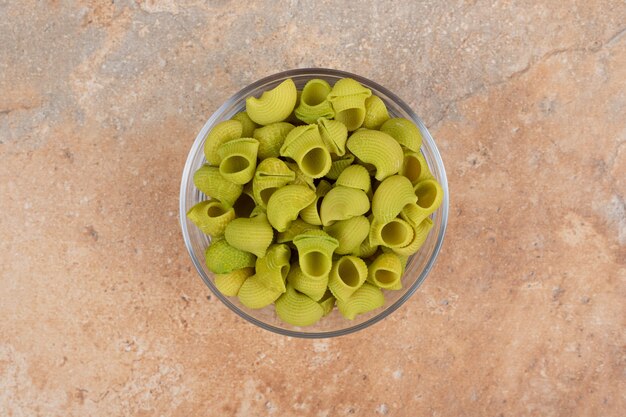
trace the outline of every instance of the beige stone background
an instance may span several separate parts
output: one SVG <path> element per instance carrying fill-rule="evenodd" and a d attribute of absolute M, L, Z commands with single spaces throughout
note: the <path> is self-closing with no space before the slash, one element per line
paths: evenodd
<path fill-rule="evenodd" d="M 32 1 L 0 0 L 0 415 L 5 416 L 589 416 L 623 416 L 626 409 L 626 208 L 626 4 L 621 1 L 449 1 L 400 2 L 260 1 Z M 311 341 L 282 337 L 256 328 L 236 316 L 211 295 L 193 269 L 182 241 L 177 214 L 180 176 L 188 150 L 204 122 L 223 101 L 250 82 L 280 70 L 307 66 L 331 67 L 359 73 L 395 91 L 421 115 L 439 145 L 449 176 L 452 207 L 447 238 L 435 269 L 413 298 L 389 318 L 359 333 L 336 339 Z"/>

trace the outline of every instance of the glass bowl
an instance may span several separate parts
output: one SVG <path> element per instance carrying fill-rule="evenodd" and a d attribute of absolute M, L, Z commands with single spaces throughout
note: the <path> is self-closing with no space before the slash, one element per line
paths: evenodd
<path fill-rule="evenodd" d="M 421 120 L 405 102 L 382 86 L 361 76 L 342 71 L 318 68 L 307 68 L 291 70 L 275 74 L 255 82 L 242 89 L 224 103 L 207 121 L 195 139 L 188 156 L 182 176 L 180 196 L 180 219 L 184 241 L 193 262 L 203 281 L 222 302 L 241 317 L 260 327 L 283 335 L 306 338 L 316 338 L 340 336 L 366 328 L 388 316 L 406 302 L 423 282 L 434 264 L 443 242 L 448 216 L 448 184 L 442 159 L 433 139 Z M 396 291 L 385 291 L 386 302 L 384 306 L 368 313 L 357 316 L 353 321 L 346 319 L 336 309 L 317 323 L 308 327 L 298 327 L 282 322 L 275 313 L 273 304 L 257 311 L 244 306 L 234 297 L 228 297 L 221 294 L 214 284 L 214 276 L 205 265 L 204 254 L 210 242 L 210 238 L 199 230 L 186 216 L 187 211 L 194 205 L 207 198 L 193 185 L 193 174 L 205 161 L 203 150 L 204 141 L 208 133 L 217 123 L 229 119 L 237 113 L 245 109 L 245 99 L 250 96 L 259 96 L 263 91 L 273 88 L 286 79 L 291 78 L 300 90 L 310 78 L 321 78 L 333 85 L 338 79 L 347 77 L 354 78 L 384 101 L 391 117 L 403 117 L 413 121 L 419 128 L 423 136 L 422 151 L 432 173 L 440 184 L 444 192 L 444 198 L 441 207 L 431 216 L 434 226 L 421 249 L 411 257 L 402 280 L 404 289 Z"/>

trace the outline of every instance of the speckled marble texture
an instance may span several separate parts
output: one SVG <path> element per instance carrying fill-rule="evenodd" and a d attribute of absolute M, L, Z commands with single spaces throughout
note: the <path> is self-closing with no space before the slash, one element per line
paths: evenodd
<path fill-rule="evenodd" d="M 619 1 L 518 2 L 502 1 L 348 2 L 200 1 L 0 1 L 0 397 L 1 416 L 495 416 L 624 416 L 626 397 L 626 3 Z M 193 269 L 182 241 L 177 218 L 179 180 L 188 149 L 205 120 L 229 96 L 256 79 L 281 70 L 307 66 L 331 67 L 359 73 L 395 91 L 421 115 L 440 146 L 450 180 L 451 214 L 446 242 L 435 269 L 413 298 L 389 318 L 360 333 L 336 339 L 311 341 L 286 338 L 252 327 L 212 297 Z"/>

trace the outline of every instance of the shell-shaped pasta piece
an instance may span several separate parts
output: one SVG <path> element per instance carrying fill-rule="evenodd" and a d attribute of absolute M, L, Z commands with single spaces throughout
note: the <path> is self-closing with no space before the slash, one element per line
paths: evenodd
<path fill-rule="evenodd" d="M 295 180 L 296 174 L 280 159 L 271 157 L 260 162 L 255 172 L 252 184 L 254 199 L 259 206 L 266 208 L 270 197 L 276 190 Z"/>
<path fill-rule="evenodd" d="M 339 310 L 344 317 L 352 321 L 357 315 L 362 314 L 383 306 L 385 301 L 384 295 L 380 289 L 373 285 L 367 282 L 365 282 L 362 286 L 353 293 L 351 297 L 344 301 L 337 300 L 337 305 Z"/>
<path fill-rule="evenodd" d="M 317 322 L 324 314 L 324 310 L 322 306 L 306 295 L 297 291 L 294 287 L 288 284 L 286 292 L 279 297 L 275 303 L 275 310 L 278 316 L 284 321 L 295 326 L 308 326 Z"/>
<path fill-rule="evenodd" d="M 429 218 L 425 218 L 421 223 L 414 228 L 414 237 L 412 241 L 406 246 L 397 248 L 392 248 L 393 252 L 400 256 L 409 256 L 417 252 L 424 243 L 430 232 L 433 227 L 433 221 Z"/>
<path fill-rule="evenodd" d="M 294 162 L 285 162 L 290 169 L 295 172 L 296 176 L 295 180 L 290 184 L 297 185 L 304 185 L 312 190 L 316 189 L 313 178 L 310 177 L 302 172 L 298 166 L 298 164 Z"/>
<path fill-rule="evenodd" d="M 414 237 L 414 231 L 409 223 L 399 218 L 395 218 L 388 222 L 381 222 L 374 218 L 371 224 L 369 240 L 373 244 L 380 245 L 392 248 L 399 248 L 410 244 Z"/>
<path fill-rule="evenodd" d="M 338 221 L 331 225 L 324 227 L 324 231 L 339 241 L 339 245 L 335 251 L 335 253 L 342 255 L 349 254 L 362 244 L 365 239 L 368 238 L 370 230 L 370 224 L 367 218 L 363 216 L 356 216 L 349 219 Z"/>
<path fill-rule="evenodd" d="M 294 237 L 293 242 L 297 249 L 300 268 L 305 275 L 314 278 L 328 276 L 332 266 L 332 255 L 338 244 L 337 240 L 320 230 L 311 230 Z"/>
<path fill-rule="evenodd" d="M 324 196 L 332 189 L 332 185 L 328 182 L 324 180 L 321 180 L 316 189 L 316 198 L 310 205 L 303 209 L 300 213 L 300 217 L 306 222 L 313 225 L 320 226 L 321 224 L 320 211 L 322 199 L 323 195 Z"/>
<path fill-rule="evenodd" d="M 380 181 L 399 172 L 403 159 L 403 152 L 401 147 L 398 142 L 386 133 L 378 131 L 365 129 L 356 132 L 351 135 L 347 142 L 347 146 L 351 153 L 355 155 L 358 159 L 366 163 L 370 163 L 376 167 L 376 173 L 375 178 Z"/>
<path fill-rule="evenodd" d="M 365 214 L 370 209 L 370 202 L 365 192 L 361 190 L 347 187 L 339 185 L 330 190 L 322 200 L 320 212 L 323 225 L 327 226 L 338 220 L 344 220 Z"/>
<path fill-rule="evenodd" d="M 229 207 L 233 205 L 242 193 L 243 187 L 224 178 L 220 173 L 219 168 L 206 165 L 204 165 L 194 173 L 193 180 L 195 186 L 206 195 L 211 198 L 220 201 Z"/>
<path fill-rule="evenodd" d="M 312 79 L 307 82 L 302 91 L 299 104 L 295 110 L 295 114 L 298 119 L 308 124 L 314 123 L 320 118 L 330 118 L 334 117 L 334 111 L 326 96 L 330 93 L 331 89 L 330 85 L 324 80 L 320 79 Z"/>
<path fill-rule="evenodd" d="M 291 251 L 287 245 L 283 244 L 274 244 L 269 248 L 264 258 L 257 258 L 255 268 L 259 281 L 268 288 L 282 292 L 285 292 L 285 281 L 290 271 L 291 266 L 290 261 Z"/>
<path fill-rule="evenodd" d="M 226 274 L 216 274 L 214 284 L 221 293 L 227 296 L 236 296 L 238 293 L 243 283 L 246 279 L 254 274 L 254 268 L 249 267 L 236 270 Z"/>
<path fill-rule="evenodd" d="M 382 253 L 369 265 L 369 271 L 367 281 L 381 288 L 387 289 L 398 290 L 402 288 L 402 282 L 401 280 L 404 268 L 401 260 L 395 253 Z"/>
<path fill-rule="evenodd" d="M 330 152 L 338 156 L 343 156 L 345 153 L 345 146 L 347 139 L 348 131 L 345 125 L 339 121 L 322 118 L 317 121 L 319 132 L 323 141 Z"/>
<path fill-rule="evenodd" d="M 319 301 L 325 293 L 328 285 L 328 275 L 313 278 L 304 274 L 297 263 L 293 263 L 287 279 L 288 283 L 292 285 L 297 290 L 311 298 L 312 300 Z"/>
<path fill-rule="evenodd" d="M 319 178 L 323 176 L 330 170 L 332 161 L 328 150 L 322 140 L 316 125 L 303 125 L 295 128 L 288 133 L 283 145 L 280 150 L 281 156 L 289 157 L 295 161 L 302 172 L 312 178 Z"/>
<path fill-rule="evenodd" d="M 323 296 L 322 297 L 318 302 L 319 305 L 323 308 L 324 312 L 324 316 L 328 315 L 333 309 L 336 300 L 334 296 L 331 291 L 327 289 Z"/>
<path fill-rule="evenodd" d="M 206 234 L 216 237 L 221 237 L 224 233 L 226 227 L 236 216 L 235 211 L 232 207 L 228 207 L 224 204 L 216 200 L 206 200 L 194 205 L 187 213 L 187 217 L 201 230 Z"/>
<path fill-rule="evenodd" d="M 241 122 L 237 120 L 228 120 L 219 123 L 209 132 L 205 140 L 204 147 L 204 155 L 209 165 L 216 166 L 220 165 L 221 159 L 217 152 L 218 148 L 223 144 L 231 140 L 242 137 L 243 126 Z"/>
<path fill-rule="evenodd" d="M 378 245 L 372 245 L 368 235 L 359 246 L 355 248 L 351 254 L 363 258 L 367 258 L 375 254 L 378 249 Z"/>
<path fill-rule="evenodd" d="M 422 140 L 422 136 L 418 127 L 412 122 L 404 118 L 393 118 L 388 120 L 380 127 L 380 131 L 387 133 L 397 141 L 401 145 L 411 151 L 418 152 L 421 146 Z"/>
<path fill-rule="evenodd" d="M 247 112 L 243 111 L 236 114 L 230 119 L 239 121 L 242 125 L 242 132 L 240 137 L 253 137 L 253 131 L 259 126 L 248 116 Z"/>
<path fill-rule="evenodd" d="M 266 126 L 260 127 L 254 130 L 253 137 L 259 141 L 258 157 L 262 160 L 272 157 L 280 157 L 280 150 L 289 132 L 294 129 L 295 126 L 286 122 L 278 122 Z"/>
<path fill-rule="evenodd" d="M 374 193 L 371 205 L 372 213 L 377 220 L 383 223 L 387 223 L 399 215 L 403 208 L 408 204 L 415 203 L 417 198 L 414 192 L 413 187 L 409 179 L 400 175 L 393 175 L 383 180 Z"/>
<path fill-rule="evenodd" d="M 239 301 L 245 306 L 252 309 L 261 309 L 273 303 L 283 293 L 280 291 L 271 289 L 263 285 L 258 275 L 253 275 L 245 280 L 238 292 Z"/>
<path fill-rule="evenodd" d="M 417 201 L 416 204 L 412 204 L 405 207 L 400 216 L 413 226 L 421 223 L 426 218 L 439 208 L 443 200 L 443 190 L 437 181 L 433 179 L 428 179 L 423 181 L 422 181 L 414 186 L 414 192 L 417 197 Z"/>
<path fill-rule="evenodd" d="M 336 181 L 336 185 L 340 185 L 352 188 L 360 189 L 367 193 L 371 190 L 371 179 L 369 174 L 366 168 L 360 165 L 351 165 L 344 169 L 339 176 Z"/>
<path fill-rule="evenodd" d="M 331 168 L 327 174 L 326 173 L 326 178 L 333 180 L 336 180 L 344 169 L 351 165 L 354 161 L 354 156 L 350 154 L 345 154 L 331 163 Z"/>
<path fill-rule="evenodd" d="M 219 171 L 222 176 L 228 180 L 236 184 L 245 184 L 253 178 L 256 168 L 257 154 L 259 143 L 256 139 L 248 138 L 235 139 L 225 143 L 218 148 L 218 154 L 222 160 L 219 166 Z"/>
<path fill-rule="evenodd" d="M 252 253 L 240 250 L 231 246 L 226 240 L 222 239 L 223 240 L 214 241 L 209 245 L 205 252 L 205 258 L 206 264 L 209 270 L 217 274 L 229 273 L 234 270 L 254 266 L 256 258 Z"/>
<path fill-rule="evenodd" d="M 328 99 L 331 103 L 335 112 L 335 120 L 342 122 L 346 127 L 348 131 L 353 131 L 359 128 L 362 124 L 364 120 L 366 111 L 365 106 L 365 101 L 371 94 L 371 90 L 364 87 L 355 80 L 348 78 L 344 78 L 336 82 L 328 96 Z"/>
<path fill-rule="evenodd" d="M 225 228 L 225 239 L 231 246 L 244 251 L 252 253 L 258 257 L 263 257 L 272 241 L 274 236 L 272 227 L 269 223 L 265 214 L 262 213 L 250 218 L 240 218 L 232 220 Z"/>
<path fill-rule="evenodd" d="M 363 123 L 363 127 L 370 129 L 378 130 L 382 125 L 385 122 L 390 118 L 386 107 L 382 99 L 381 100 L 378 96 L 372 95 L 365 100 L 365 111 L 366 109 L 365 117 Z"/>
<path fill-rule="evenodd" d="M 250 189 L 250 194 L 244 191 L 239 197 L 236 201 L 233 206 L 237 217 L 249 217 L 256 206 L 251 190 Z"/>
<path fill-rule="evenodd" d="M 287 79 L 274 88 L 263 92 L 260 98 L 250 97 L 246 99 L 246 110 L 250 118 L 257 124 L 264 125 L 283 121 L 289 117 L 295 107 L 297 96 L 297 91 L 294 83 L 291 79 Z"/>
<path fill-rule="evenodd" d="M 296 236 L 305 232 L 309 230 L 320 230 L 319 226 L 312 225 L 306 222 L 299 218 L 296 218 L 290 225 L 286 231 L 277 233 L 276 243 L 283 243 L 292 241 Z"/>
<path fill-rule="evenodd" d="M 267 205 L 267 214 L 270 224 L 279 232 L 284 232 L 289 226 L 291 222 L 297 218 L 300 211 L 313 202 L 316 197 L 315 192 L 306 186 L 302 185 L 286 185 L 273 193 L 270 198 Z"/>
<path fill-rule="evenodd" d="M 411 182 L 414 185 L 424 180 L 433 178 L 426 161 L 421 152 L 413 152 L 405 150 L 403 163 L 400 172 L 400 174 L 408 178 Z"/>
<path fill-rule="evenodd" d="M 335 297 L 340 301 L 344 301 L 351 297 L 354 292 L 364 283 L 368 275 L 368 267 L 362 259 L 354 256 L 343 256 L 333 263 L 328 282 L 328 287 Z"/>

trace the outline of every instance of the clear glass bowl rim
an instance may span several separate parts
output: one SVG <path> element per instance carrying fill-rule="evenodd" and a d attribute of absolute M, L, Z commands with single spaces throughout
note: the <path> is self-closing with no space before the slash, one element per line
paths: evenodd
<path fill-rule="evenodd" d="M 255 81 L 239 91 L 228 99 L 212 114 L 196 137 L 190 150 L 183 170 L 179 200 L 179 219 L 186 248 L 199 275 L 217 298 L 238 315 L 253 324 L 269 331 L 286 336 L 311 339 L 318 338 L 327 338 L 345 335 L 364 329 L 380 321 L 395 311 L 409 299 L 421 285 L 434 265 L 443 244 L 447 225 L 449 206 L 449 197 L 447 177 L 444 165 L 438 149 L 430 133 L 419 116 L 398 96 L 379 84 L 362 76 L 345 71 L 325 68 L 301 68 L 279 72 Z M 440 184 L 444 192 L 444 198 L 441 206 L 438 210 L 438 215 L 442 216 L 441 225 L 433 251 L 424 268 L 420 271 L 420 275 L 401 297 L 383 311 L 368 320 L 352 326 L 333 331 L 315 332 L 301 332 L 278 327 L 264 322 L 248 314 L 230 302 L 214 285 L 204 271 L 201 264 L 205 259 L 198 259 L 193 250 L 186 220 L 186 205 L 185 207 L 187 184 L 193 175 L 192 168 L 194 155 L 202 151 L 201 147 L 209 127 L 213 125 L 222 114 L 235 103 L 251 95 L 258 88 L 279 78 L 309 76 L 324 76 L 347 77 L 372 86 L 383 93 L 412 118 L 418 125 L 423 136 L 423 140 L 429 144 L 430 154 L 437 164 L 440 172 Z"/>

